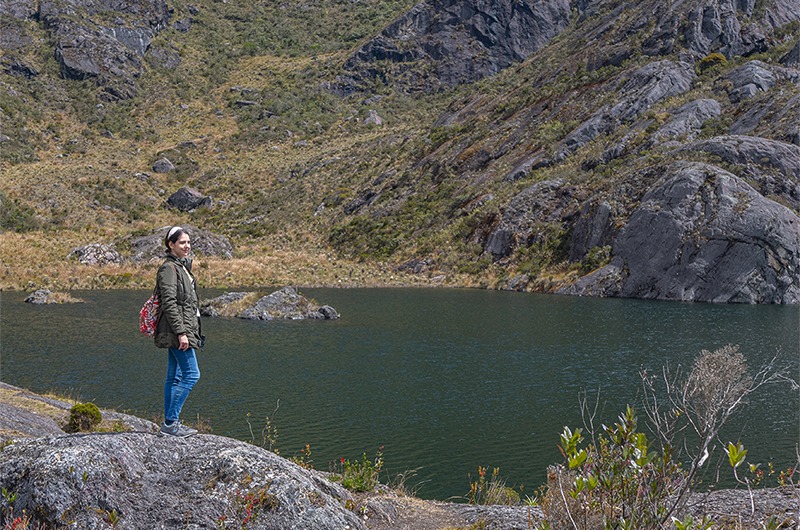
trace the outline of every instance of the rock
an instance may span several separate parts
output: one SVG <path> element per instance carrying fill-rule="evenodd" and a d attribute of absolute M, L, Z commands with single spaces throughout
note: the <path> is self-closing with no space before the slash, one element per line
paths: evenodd
<path fill-rule="evenodd" d="M 794 47 L 793 49 L 780 59 L 781 64 L 788 67 L 800 68 L 800 40 Z"/>
<path fill-rule="evenodd" d="M 186 33 L 191 29 L 192 23 L 192 18 L 184 18 L 178 20 L 173 23 L 173 28 L 177 31 L 182 33 Z"/>
<path fill-rule="evenodd" d="M 326 305 L 320 307 L 305 297 L 297 293 L 295 289 L 288 286 L 259 299 L 252 305 L 243 309 L 231 306 L 243 300 L 252 294 L 247 292 L 227 293 L 219 297 L 209 300 L 204 300 L 200 302 L 201 314 L 209 316 L 230 316 L 250 320 L 264 320 L 287 319 L 293 320 L 312 319 L 338 319 L 339 315 L 334 308 Z"/>
<path fill-rule="evenodd" d="M 66 424 L 69 412 L 74 403 L 39 395 L 17 387 L 0 382 L 0 443 L 18 438 L 46 436 L 54 434 L 63 435 L 61 423 Z M 123 429 L 142 432 L 157 432 L 158 428 L 155 424 L 140 418 L 117 412 L 103 409 L 101 413 L 104 420 L 108 422 L 114 422 L 116 430 Z"/>
<path fill-rule="evenodd" d="M 682 151 L 701 151 L 714 155 L 735 168 L 735 172 L 740 176 L 754 182 L 762 195 L 780 197 L 794 208 L 800 212 L 800 146 L 759 137 L 731 135 L 715 137 L 707 140 L 692 143 L 683 148 Z"/>
<path fill-rule="evenodd" d="M 640 205 L 613 243 L 611 263 L 558 292 L 573 294 L 695 301 L 752 303 L 800 303 L 800 218 L 786 207 L 764 198 L 738 177 L 719 168 L 705 164 L 680 162 L 667 169 L 665 177 L 645 195 Z"/>
<path fill-rule="evenodd" d="M 575 194 L 577 190 L 560 179 L 539 182 L 523 190 L 510 201 L 503 214 L 500 222 L 489 235 L 484 246 L 484 252 L 490 254 L 496 259 L 510 255 L 514 248 L 527 245 L 548 239 L 551 225 L 560 223 L 565 219 L 570 218 L 577 214 L 579 205 Z"/>
<path fill-rule="evenodd" d="M 768 33 L 800 17 L 795 0 L 777 0 L 763 6 L 764 14 L 756 22 L 755 9 L 756 2 L 736 0 L 713 0 L 709 2 L 698 3 L 688 14 L 688 21 L 683 28 L 683 37 L 687 47 L 701 57 L 713 52 L 719 52 L 730 58 L 737 56 L 746 56 L 766 51 L 769 46 Z"/>
<path fill-rule="evenodd" d="M 660 128 L 653 136 L 653 140 L 656 142 L 679 139 L 686 141 L 691 141 L 696 137 L 705 122 L 709 119 L 719 116 L 721 112 L 720 104 L 716 100 L 710 99 L 701 99 L 687 103 L 675 111 L 672 115 L 671 119 Z"/>
<path fill-rule="evenodd" d="M 18 494 L 13 504 L 14 513 L 34 513 L 38 522 L 55 528 L 68 519 L 76 528 L 106 528 L 111 516 L 124 528 L 217 528 L 221 524 L 239 527 L 247 520 L 247 528 L 270 530 L 296 528 L 319 530 L 364 529 L 364 525 L 355 513 L 344 506 L 353 499 L 344 488 L 328 480 L 319 472 L 305 469 L 262 448 L 228 438 L 203 434 L 184 439 L 175 439 L 147 433 L 104 433 L 54 436 L 16 441 L 0 452 L 0 487 Z"/>
<path fill-rule="evenodd" d="M 73 249 L 67 257 L 77 259 L 81 264 L 95 266 L 102 266 L 110 264 L 117 264 L 122 263 L 123 259 L 121 255 L 117 252 L 114 245 L 93 243 Z"/>
<path fill-rule="evenodd" d="M 211 197 L 202 195 L 200 192 L 192 188 L 185 187 L 181 187 L 167 199 L 167 205 L 185 212 L 192 211 L 198 208 L 211 208 L 213 204 Z"/>
<path fill-rule="evenodd" d="M 36 305 L 42 305 L 53 304 L 58 303 L 52 299 L 52 292 L 48 289 L 38 289 L 25 298 L 24 302 L 29 303 Z"/>
<path fill-rule="evenodd" d="M 429 271 L 434 264 L 433 260 L 425 259 L 413 258 L 397 266 L 395 270 L 402 272 L 413 274 L 422 274 Z"/>
<path fill-rule="evenodd" d="M 374 125 L 381 126 L 383 123 L 383 119 L 379 116 L 375 110 L 369 110 L 369 116 L 364 120 L 364 124 L 367 125 L 373 124 Z"/>
<path fill-rule="evenodd" d="M 36 16 L 37 10 L 36 3 L 25 0 L 3 0 L 0 4 L 0 14 L 6 16 L 22 20 L 31 20 Z"/>
<path fill-rule="evenodd" d="M 0 443 L 5 444 L 6 441 L 15 438 L 25 436 L 32 436 L 36 437 L 54 434 L 64 434 L 64 432 L 55 420 L 33 413 L 28 410 L 16 406 L 11 404 L 4 404 L 0 409 Z"/>
<path fill-rule="evenodd" d="M 758 94 L 758 92 L 765 92 L 772 88 L 776 83 L 776 78 L 767 64 L 760 61 L 751 61 L 734 70 L 725 77 L 732 83 L 732 88 L 729 92 L 729 96 L 732 102 L 736 103 L 744 99 L 750 98 Z"/>
<path fill-rule="evenodd" d="M 146 56 L 148 61 L 154 66 L 168 70 L 175 70 L 181 63 L 181 58 L 179 52 L 170 44 L 157 44 L 155 45 L 151 45 Z"/>
<path fill-rule="evenodd" d="M 218 317 L 221 315 L 220 311 L 223 310 L 223 311 L 231 305 L 242 300 L 247 297 L 250 293 L 246 292 L 235 292 L 231 293 L 225 293 L 220 296 L 210 300 L 201 300 L 200 305 L 200 310 L 201 316 Z"/>
<path fill-rule="evenodd" d="M 591 249 L 609 244 L 613 233 L 612 207 L 606 202 L 599 202 L 589 201 L 582 206 L 578 219 L 573 228 L 570 243 L 569 260 L 573 262 L 579 261 L 584 258 Z"/>
<path fill-rule="evenodd" d="M 146 53 L 152 40 L 166 26 L 170 15 L 165 0 L 150 0 L 146 2 L 130 2 L 123 4 L 105 1 L 85 2 L 73 0 L 55 2 L 48 0 L 39 2 L 36 18 L 49 33 L 54 46 L 54 54 L 60 66 L 62 76 L 68 79 L 83 80 L 93 78 L 103 90 L 102 96 L 108 99 L 129 99 L 137 94 L 135 81 L 143 72 L 142 58 Z M 29 13 L 16 11 L 15 16 L 31 17 Z M 22 3 L 10 0 L 11 6 Z M 1 4 L 8 6 L 9 0 L 5 0 Z"/>
<path fill-rule="evenodd" d="M 619 91 L 617 104 L 603 108 L 578 127 L 566 137 L 559 148 L 556 158 L 562 160 L 602 134 L 608 134 L 614 131 L 621 123 L 628 122 L 638 117 L 652 106 L 666 99 L 683 93 L 691 89 L 695 74 L 690 65 L 683 63 L 677 64 L 667 60 L 651 63 L 633 72 Z"/>
<path fill-rule="evenodd" d="M 360 79 L 386 78 L 389 69 L 394 84 L 406 90 L 432 91 L 441 86 L 448 87 L 471 82 L 493 75 L 512 64 L 523 60 L 543 46 L 568 26 L 570 15 L 570 2 L 566 0 L 546 0 L 539 2 L 503 0 L 488 3 L 475 0 L 424 0 L 383 30 L 379 35 L 362 46 L 345 62 L 344 71 L 357 84 Z M 343 79 L 342 87 L 345 92 L 353 90 L 353 84 Z M 425 69 L 431 70 L 433 75 L 424 74 Z"/>
<path fill-rule="evenodd" d="M 0 20 L 0 49 L 3 49 L 5 53 L 26 48 L 32 45 L 34 41 L 25 26 L 14 19 L 10 17 L 2 17 Z M 11 58 L 3 57 L 4 61 Z"/>
<path fill-rule="evenodd" d="M 38 75 L 39 75 L 39 71 L 34 67 L 23 60 L 12 56 L 6 55 L 0 59 L 0 64 L 2 67 L 3 71 L 11 75 L 16 76 L 23 77 L 27 79 L 32 79 Z"/>
<path fill-rule="evenodd" d="M 174 171 L 176 169 L 173 163 L 169 159 L 165 158 L 161 158 L 154 163 L 152 168 L 154 172 L 159 173 L 168 173 Z"/>
<path fill-rule="evenodd" d="M 328 305 L 322 305 L 318 310 L 318 314 L 322 315 L 322 319 L 331 320 L 339 319 L 340 317 L 337 311 L 332 307 Z"/>
<path fill-rule="evenodd" d="M 164 240 L 167 232 L 171 227 L 167 226 L 156 229 L 148 235 L 140 236 L 132 236 L 124 239 L 121 243 L 130 247 L 130 259 L 137 263 L 156 261 L 160 261 L 164 259 L 166 251 Z M 204 256 L 212 256 L 230 260 L 233 256 L 233 247 L 227 237 L 215 234 L 186 224 L 184 227 L 190 235 L 193 254 Z"/>

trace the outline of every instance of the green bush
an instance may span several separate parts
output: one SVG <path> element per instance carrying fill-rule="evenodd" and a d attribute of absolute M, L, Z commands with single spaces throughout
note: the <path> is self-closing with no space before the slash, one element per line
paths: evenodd
<path fill-rule="evenodd" d="M 371 491 L 380 483 L 379 478 L 383 463 L 383 446 L 381 446 L 376 454 L 376 458 L 372 461 L 367 458 L 366 453 L 363 453 L 361 461 L 356 460 L 351 461 L 341 457 L 339 467 L 333 471 L 335 479 L 341 480 L 342 486 L 353 492 L 366 492 Z"/>
<path fill-rule="evenodd" d="M 92 403 L 80 403 L 73 406 L 70 410 L 70 416 L 65 431 L 72 433 L 93 430 L 102 420 L 102 416 L 100 411 L 96 405 Z"/>
<path fill-rule="evenodd" d="M 728 62 L 727 58 L 722 54 L 718 52 L 713 52 L 700 60 L 697 66 L 698 72 L 701 74 L 712 68 L 719 66 L 722 67 L 726 66 Z"/>
<path fill-rule="evenodd" d="M 581 262 L 580 270 L 581 274 L 585 275 L 595 270 L 608 264 L 611 257 L 611 246 L 605 246 L 601 247 L 597 246 L 597 247 L 592 248 Z"/>

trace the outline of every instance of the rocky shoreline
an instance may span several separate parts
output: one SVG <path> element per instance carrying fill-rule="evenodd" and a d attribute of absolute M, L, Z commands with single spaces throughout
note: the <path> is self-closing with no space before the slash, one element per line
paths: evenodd
<path fill-rule="evenodd" d="M 104 410 L 103 432 L 67 434 L 61 428 L 72 404 L 0 382 L 0 443 L 0 485 L 8 494 L 0 501 L 4 514 L 24 512 L 49 528 L 68 524 L 81 528 L 171 528 L 336 529 L 411 530 L 469 528 L 516 530 L 535 528 L 542 520 L 542 510 L 535 506 L 480 506 L 417 499 L 382 486 L 367 494 L 354 494 L 330 479 L 328 474 L 303 467 L 257 446 L 218 435 L 202 434 L 185 439 L 158 437 L 156 424 L 127 414 Z M 793 488 L 755 490 L 753 515 L 747 491 L 727 490 L 696 496 L 692 511 L 712 514 L 718 520 L 741 521 L 739 528 L 762 528 L 762 523 L 774 514 L 788 525 L 781 528 L 797 528 L 799 491 Z"/>

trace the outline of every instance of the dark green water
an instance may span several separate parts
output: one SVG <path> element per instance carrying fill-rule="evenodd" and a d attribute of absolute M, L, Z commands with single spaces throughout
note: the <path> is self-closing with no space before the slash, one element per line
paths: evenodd
<path fill-rule="evenodd" d="M 274 416 L 280 453 L 289 457 L 309 443 L 316 469 L 326 470 L 341 457 L 356 459 L 365 451 L 371 458 L 382 443 L 390 473 L 419 468 L 414 482 L 421 482 L 420 497 L 442 499 L 465 494 L 478 465 L 497 467 L 510 484 L 524 484 L 529 494 L 543 481 L 546 466 L 559 460 L 556 444 L 563 425 L 580 426 L 578 393 L 600 389 L 604 408 L 601 421 L 612 422 L 627 403 L 637 404 L 640 366 L 659 370 L 663 364 L 690 363 L 699 351 L 738 343 L 753 367 L 780 353 L 792 376 L 798 378 L 800 307 L 732 306 L 550 296 L 477 290 L 355 289 L 351 290 L 308 290 L 303 293 L 338 309 L 341 321 L 257 322 L 204 319 L 204 330 L 209 340 L 199 359 L 202 375 L 184 410 L 184 420 L 199 416 L 210 419 L 213 432 L 249 441 L 248 411 L 258 440 L 265 415 Z M 149 293 L 124 291 L 76 292 L 87 304 L 37 307 L 22 303 L 23 293 L 0 293 L 0 380 L 37 391 L 70 392 L 99 404 L 151 418 L 161 413 L 165 354 L 137 332 L 138 309 Z M 723 441 L 742 439 L 752 461 L 791 466 L 800 437 L 800 394 L 783 384 L 764 388 L 730 426 Z"/>

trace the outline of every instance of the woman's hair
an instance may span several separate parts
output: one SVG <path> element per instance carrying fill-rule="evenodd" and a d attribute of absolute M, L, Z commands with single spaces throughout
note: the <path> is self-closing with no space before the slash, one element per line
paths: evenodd
<path fill-rule="evenodd" d="M 182 228 L 178 226 L 173 226 L 167 233 L 164 240 L 164 244 L 166 248 L 166 252 L 170 253 L 171 249 L 170 248 L 169 243 L 176 243 L 179 238 L 184 234 L 189 233 Z"/>

